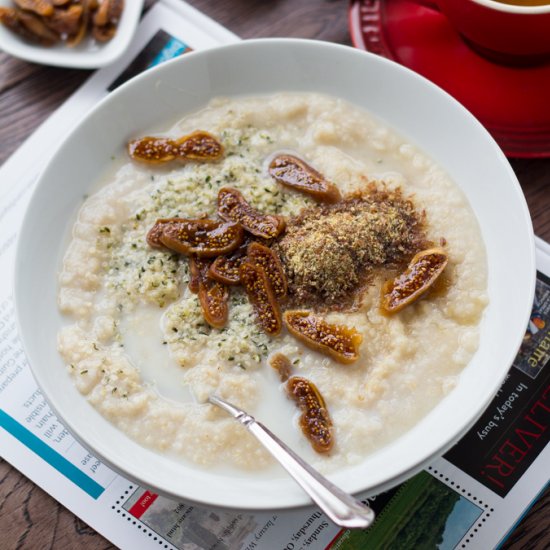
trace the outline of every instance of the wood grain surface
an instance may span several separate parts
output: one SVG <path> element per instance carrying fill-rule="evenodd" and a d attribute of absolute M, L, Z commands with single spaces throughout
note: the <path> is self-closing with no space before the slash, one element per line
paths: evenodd
<path fill-rule="evenodd" d="M 61 549 L 84 548 L 94 550 L 114 548 L 110 543 L 72 514 L 6 462 L 0 459 L 0 549 Z M 189 0 L 187 1 L 243 38 L 276 36 L 313 38 L 351 45 L 347 20 L 348 0 Z M 23 62 L 0 53 L 0 164 L 4 162 L 41 122 L 69 97 L 91 73 L 85 71 L 46 67 Z M 550 242 L 550 159 L 511 161 L 528 201 L 536 234 Z M 507 550 L 541 550 L 550 547 L 550 489 L 547 489 L 513 532 L 503 547 Z M 151 6 L 155 1 L 147 0 L 146 7 Z M 509 255 L 513 266 L 513 250 Z M 498 207 L 498 196 L 494 203 Z"/>

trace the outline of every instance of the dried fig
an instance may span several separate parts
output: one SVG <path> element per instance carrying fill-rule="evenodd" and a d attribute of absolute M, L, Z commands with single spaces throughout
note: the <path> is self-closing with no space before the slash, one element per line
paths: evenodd
<path fill-rule="evenodd" d="M 218 160 L 223 155 L 223 147 L 219 141 L 209 133 L 201 131 L 197 131 L 176 140 L 168 138 L 156 137 L 145 137 L 128 142 L 128 149 L 130 156 L 135 160 L 153 164 L 158 164 L 168 162 L 176 159 L 182 161 L 189 161 L 193 160 L 204 161 L 209 161 Z"/>
<path fill-rule="evenodd" d="M 245 239 L 241 245 L 230 254 L 226 256 L 218 256 L 211 265 L 209 271 L 209 276 L 214 279 L 229 285 L 236 285 L 240 283 L 240 266 L 246 258 L 247 248 L 250 241 L 249 239 Z"/>
<path fill-rule="evenodd" d="M 328 453 L 332 448 L 334 443 L 332 431 L 332 422 L 324 401 L 322 396 L 314 384 L 310 381 L 304 378 L 294 376 L 288 380 L 286 387 L 288 395 L 296 402 L 302 412 L 300 419 L 300 426 L 304 434 L 310 442 L 314 450 L 319 453 Z"/>
<path fill-rule="evenodd" d="M 253 242 L 248 245 L 247 254 L 247 261 L 263 268 L 266 274 L 275 295 L 279 299 L 285 297 L 287 293 L 287 280 L 281 263 L 277 255 L 272 249 L 257 242 Z"/>
<path fill-rule="evenodd" d="M 165 219 L 159 219 L 155 222 L 154 226 L 150 229 L 146 237 L 146 241 L 151 247 L 159 249 L 167 249 L 160 240 L 164 226 L 168 224 L 176 223 L 180 222 L 184 223 L 189 220 L 182 218 L 167 218 Z"/>
<path fill-rule="evenodd" d="M 206 258 L 201 258 L 194 256 L 189 256 L 189 280 L 188 285 L 191 292 L 195 294 L 199 294 L 200 282 L 208 277 L 208 272 L 211 265 L 211 260 Z"/>
<path fill-rule="evenodd" d="M 401 310 L 406 306 L 419 298 L 431 287 L 444 270 L 448 262 L 448 257 L 445 251 L 440 248 L 432 248 L 418 253 L 413 258 L 405 271 L 394 279 L 385 283 L 382 287 L 381 308 L 388 313 L 395 313 Z"/>
<path fill-rule="evenodd" d="M 290 333 L 307 346 L 314 350 L 330 356 L 340 363 L 349 364 L 357 360 L 359 356 L 359 347 L 362 341 L 362 336 L 353 328 L 349 328 L 345 326 L 330 324 L 318 316 L 308 311 L 290 310 L 284 313 L 284 321 Z"/>
<path fill-rule="evenodd" d="M 271 162 L 268 169 L 269 173 L 278 183 L 306 194 L 319 202 L 334 203 L 341 200 L 341 195 L 337 187 L 332 183 L 327 180 L 317 171 L 302 160 L 294 156 L 285 154 L 282 154 L 275 157 Z"/>
<path fill-rule="evenodd" d="M 208 324 L 213 327 L 219 329 L 223 328 L 226 324 L 228 316 L 228 303 L 229 293 L 227 287 L 219 282 L 205 277 L 200 279 L 198 295 L 204 317 Z"/>
<path fill-rule="evenodd" d="M 254 208 L 247 202 L 239 191 L 233 188 L 221 188 L 218 194 L 218 213 L 221 218 L 230 221 L 238 222 L 250 233 L 256 236 L 266 239 L 270 239 L 279 235 L 283 230 L 285 226 L 284 220 L 281 216 L 267 215 L 260 212 Z"/>
<path fill-rule="evenodd" d="M 258 322 L 264 331 L 268 334 L 274 336 L 280 333 L 282 326 L 280 310 L 265 271 L 260 267 L 245 261 L 240 265 L 240 280 L 255 311 Z"/>
<path fill-rule="evenodd" d="M 243 228 L 237 223 L 220 222 L 208 219 L 189 219 L 168 223 L 161 223 L 162 231 L 158 239 L 165 247 L 185 255 L 195 254 L 200 257 L 213 257 L 230 253 L 243 242 Z M 149 233 L 151 242 L 154 242 L 158 229 L 154 230 L 158 221 Z"/>

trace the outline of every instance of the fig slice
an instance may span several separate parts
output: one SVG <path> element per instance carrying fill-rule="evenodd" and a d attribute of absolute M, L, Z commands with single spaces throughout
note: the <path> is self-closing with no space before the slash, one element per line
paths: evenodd
<path fill-rule="evenodd" d="M 282 353 L 275 353 L 271 358 L 269 362 L 270 366 L 278 373 L 281 382 L 286 382 L 289 378 L 291 374 L 292 370 L 292 366 L 288 357 Z"/>
<path fill-rule="evenodd" d="M 341 195 L 339 190 L 333 183 L 328 181 L 317 171 L 302 160 L 292 155 L 282 154 L 273 158 L 269 165 L 268 172 L 278 183 L 308 195 L 317 201 L 327 203 L 335 203 L 341 200 Z"/>
<path fill-rule="evenodd" d="M 284 313 L 283 319 L 290 333 L 307 346 L 314 350 L 330 356 L 338 362 L 345 364 L 350 364 L 357 360 L 359 356 L 358 349 L 362 341 L 362 337 L 355 329 L 340 325 L 329 324 L 325 320 L 309 311 L 297 310 L 289 310 Z"/>
<path fill-rule="evenodd" d="M 262 267 L 252 264 L 248 261 L 244 261 L 240 267 L 240 280 L 254 309 L 259 324 L 266 333 L 272 336 L 278 335 L 282 327 L 281 315 L 279 307 L 267 276 Z"/>
<path fill-rule="evenodd" d="M 285 224 L 284 218 L 279 216 L 263 214 L 251 206 L 237 189 L 225 187 L 219 190 L 218 195 L 218 214 L 223 220 L 239 222 L 250 233 L 256 236 L 266 239 L 271 239 L 277 236 L 284 230 Z"/>
<path fill-rule="evenodd" d="M 179 222 L 184 223 L 189 220 L 182 218 L 165 218 L 163 219 L 157 219 L 155 223 L 152 227 L 147 234 L 146 239 L 147 243 L 153 248 L 162 249 L 166 249 L 165 245 L 160 241 L 160 237 L 161 237 L 164 226 L 168 224 L 179 223 Z"/>
<path fill-rule="evenodd" d="M 243 241 L 243 229 L 240 224 L 223 222 L 207 219 L 189 219 L 162 223 L 162 230 L 158 239 L 166 248 L 185 255 L 195 254 L 199 257 L 213 257 L 229 253 L 236 249 Z M 150 240 L 154 242 L 156 234 L 155 225 L 149 233 Z"/>
<path fill-rule="evenodd" d="M 404 272 L 392 280 L 385 282 L 382 287 L 381 306 L 382 310 L 388 313 L 396 313 L 422 296 L 434 283 L 444 270 L 448 262 L 448 255 L 442 248 L 432 248 L 420 252 L 415 255 Z"/>
<path fill-rule="evenodd" d="M 218 256 L 211 265 L 209 271 L 209 276 L 214 279 L 228 285 L 236 285 L 240 283 L 240 266 L 246 258 L 248 244 L 250 243 L 250 239 L 245 239 L 241 245 L 230 254 L 225 256 Z"/>
<path fill-rule="evenodd" d="M 222 329 L 226 324 L 228 317 L 228 301 L 229 295 L 228 288 L 220 282 L 212 280 L 207 277 L 200 277 L 198 295 L 204 317 L 208 324 L 214 328 Z"/>
<path fill-rule="evenodd" d="M 201 258 L 194 256 L 189 256 L 189 266 L 190 276 L 188 284 L 190 291 L 197 294 L 204 318 L 208 324 L 214 328 L 222 329 L 226 324 L 228 317 L 228 308 L 229 290 L 225 285 L 208 277 L 208 270 L 213 260 L 206 258 Z"/>
<path fill-rule="evenodd" d="M 210 277 L 228 285 L 236 285 L 240 283 L 240 266 L 246 257 L 245 254 L 235 252 L 235 253 L 229 256 L 220 256 L 215 259 L 210 268 L 209 273 Z"/>
<path fill-rule="evenodd" d="M 275 295 L 279 299 L 285 297 L 287 293 L 287 280 L 282 266 L 278 256 L 272 249 L 258 242 L 253 242 L 248 245 L 247 252 L 247 261 L 263 268 L 266 274 Z"/>
<path fill-rule="evenodd" d="M 128 150 L 129 154 L 132 159 L 152 164 L 158 164 L 168 162 L 176 159 L 182 161 L 211 161 L 218 160 L 223 154 L 223 147 L 219 141 L 209 133 L 202 131 L 197 131 L 175 140 L 169 138 L 148 136 L 130 141 L 128 145 Z"/>
<path fill-rule="evenodd" d="M 208 271 L 212 263 L 210 259 L 195 257 L 197 256 L 189 256 L 189 279 L 188 286 L 191 292 L 198 295 L 200 288 L 200 282 L 208 277 Z"/>
<path fill-rule="evenodd" d="M 302 412 L 299 423 L 302 431 L 311 444 L 314 450 L 319 453 L 327 453 L 332 449 L 334 442 L 332 429 L 333 425 L 323 398 L 316 386 L 310 381 L 301 377 L 293 376 L 287 381 L 286 388 L 288 394 L 296 403 Z"/>

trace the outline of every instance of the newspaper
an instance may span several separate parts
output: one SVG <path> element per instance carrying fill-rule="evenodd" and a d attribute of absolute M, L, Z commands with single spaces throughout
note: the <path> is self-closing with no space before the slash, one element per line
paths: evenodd
<path fill-rule="evenodd" d="M 170 500 L 115 473 L 79 444 L 52 412 L 33 378 L 16 330 L 11 293 L 15 237 L 37 176 L 53 151 L 54 146 L 84 114 L 110 91 L 138 72 L 185 52 L 237 41 L 236 36 L 179 0 L 161 0 L 145 16 L 130 50 L 118 63 L 98 71 L 37 130 L 0 170 L 0 270 L 2 281 L 0 295 L 0 452 L 5 459 L 109 540 L 121 548 L 208 549 L 274 549 L 441 548 L 489 548 L 498 546 L 548 482 L 550 403 L 550 245 L 537 240 L 538 281 L 532 315 L 521 350 L 502 387 L 480 420 L 456 446 L 420 473 L 394 489 L 367 500 L 377 513 L 377 521 L 366 531 L 339 530 L 315 507 L 295 511 L 266 513 L 222 512 Z"/>

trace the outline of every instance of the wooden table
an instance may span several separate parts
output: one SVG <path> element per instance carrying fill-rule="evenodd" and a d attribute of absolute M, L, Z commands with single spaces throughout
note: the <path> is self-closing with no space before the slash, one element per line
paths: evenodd
<path fill-rule="evenodd" d="M 114 548 L 111 544 L 0 458 L 0 547 L 5 550 L 14 549 L 78 548 L 97 549 Z M 347 22 L 348 1 L 343 0 L 189 0 L 187 1 L 243 38 L 276 36 L 313 38 L 351 45 Z M 89 76 L 89 72 L 39 66 L 20 61 L 0 53 L 0 164 L 7 159 L 32 131 Z M 512 160 L 512 165 L 520 181 L 529 205 L 536 234 L 550 242 L 550 159 L 540 160 Z M 550 547 L 550 488 L 543 495 L 519 525 L 505 545 L 505 549 L 541 549 Z M 513 250 L 509 255 L 513 267 Z M 148 0 L 146 4 L 151 5 L 155 0 Z"/>

